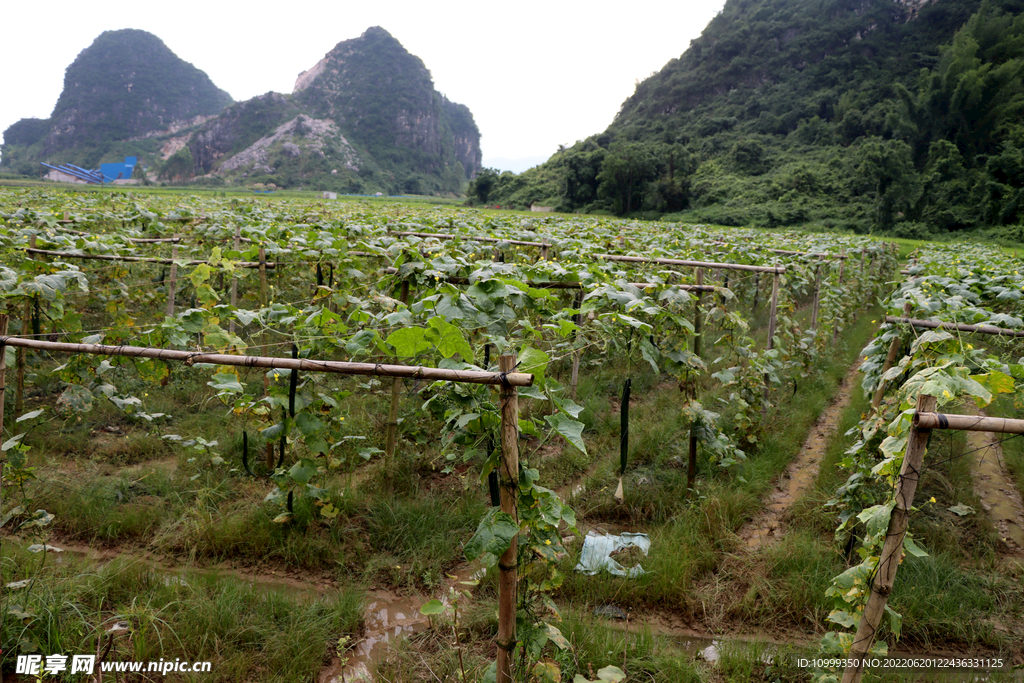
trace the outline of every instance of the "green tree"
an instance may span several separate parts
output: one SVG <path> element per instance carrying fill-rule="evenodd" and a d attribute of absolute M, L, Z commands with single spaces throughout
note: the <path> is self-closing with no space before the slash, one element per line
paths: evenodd
<path fill-rule="evenodd" d="M 600 197 L 611 200 L 615 213 L 620 215 L 629 213 L 640 208 L 646 183 L 658 176 L 658 166 L 657 159 L 649 145 L 637 142 L 613 143 L 604 159 L 601 170 L 597 178 L 600 184 L 598 190 Z"/>

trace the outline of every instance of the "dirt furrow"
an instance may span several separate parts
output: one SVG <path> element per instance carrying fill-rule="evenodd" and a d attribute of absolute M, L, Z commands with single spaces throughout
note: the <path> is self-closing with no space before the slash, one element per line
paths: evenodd
<path fill-rule="evenodd" d="M 973 488 L 1010 554 L 1024 557 L 1024 502 L 1006 471 L 999 441 L 1006 436 L 996 433 L 967 431 L 967 449 L 970 454 L 970 462 L 973 479 Z"/>
<path fill-rule="evenodd" d="M 737 533 L 748 549 L 754 550 L 772 543 L 784 534 L 784 519 L 786 511 L 798 498 L 814 484 L 819 470 L 820 462 L 838 425 L 842 413 L 849 403 L 857 385 L 856 378 L 863 359 L 858 358 L 846 374 L 833 397 L 832 403 L 823 411 L 810 431 L 797 457 L 777 480 L 765 502 L 764 508 Z"/>

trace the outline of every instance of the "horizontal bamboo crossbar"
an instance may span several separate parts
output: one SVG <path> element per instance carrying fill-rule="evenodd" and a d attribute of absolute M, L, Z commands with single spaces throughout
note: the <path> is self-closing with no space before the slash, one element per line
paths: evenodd
<path fill-rule="evenodd" d="M 496 373 L 481 371 L 457 370 L 375 363 L 361 363 L 207 353 L 145 347 L 53 342 L 9 336 L 0 336 L 0 344 L 53 352 L 132 357 L 180 361 L 190 366 L 197 363 L 275 369 L 292 369 L 307 372 L 328 372 L 337 374 L 394 377 L 474 383 L 480 384 L 520 386 L 532 386 L 534 375 L 527 373 Z"/>
<path fill-rule="evenodd" d="M 581 290 L 586 288 L 585 284 L 577 281 L 524 281 L 523 284 L 536 289 L 558 289 Z M 727 288 L 708 285 L 697 285 L 681 284 L 674 286 L 683 291 L 714 292 L 727 289 Z M 443 276 L 437 279 L 451 284 L 462 285 L 472 284 L 469 278 L 458 276 Z M 657 283 L 627 283 L 631 286 L 641 289 L 663 286 Z M 388 274 L 397 274 L 400 270 L 391 266 L 383 270 Z"/>
<path fill-rule="evenodd" d="M 939 321 L 914 319 L 904 317 L 886 316 L 885 323 L 906 323 L 918 328 L 939 329 L 945 329 L 1005 336 L 1024 337 L 1024 331 L 1014 330 L 987 325 L 978 325 L 962 324 Z"/>
<path fill-rule="evenodd" d="M 172 264 L 177 262 L 173 259 L 97 254 L 84 254 L 32 248 L 25 248 L 26 253 L 47 255 L 65 258 L 133 262 L 141 262 L 167 264 Z M 234 266 L 245 268 L 259 268 L 261 264 L 257 262 L 235 262 Z M 197 265 L 209 263 L 205 260 L 178 260 L 187 265 Z M 276 262 L 266 262 L 265 267 L 271 269 L 276 266 Z"/>
<path fill-rule="evenodd" d="M 474 241 L 498 243 L 507 243 L 512 245 L 542 247 L 547 247 L 554 246 L 549 243 L 517 240 L 510 240 L 488 237 L 449 234 L 406 231 L 389 231 L 389 234 L 401 236 L 412 236 L 445 240 L 463 239 L 469 241 Z"/>
<path fill-rule="evenodd" d="M 746 248 L 786 255 L 796 255 L 811 256 L 820 258 L 837 259 L 846 259 L 849 257 L 844 254 L 834 254 L 818 252 L 810 252 L 787 250 L 748 245 L 739 245 L 721 241 L 717 241 L 709 243 L 716 246 L 736 247 L 741 246 L 745 246 Z"/>
<path fill-rule="evenodd" d="M 781 274 L 786 272 L 786 266 L 757 266 L 741 264 L 706 262 L 672 259 L 625 256 L 606 254 L 595 254 L 593 257 L 613 261 L 696 267 L 731 270 L 738 270 L 752 272 L 761 272 Z"/>
<path fill-rule="evenodd" d="M 913 425 L 919 429 L 946 429 L 1003 433 L 1014 434 L 1024 434 L 1024 420 L 971 415 L 946 414 L 929 412 L 916 412 L 913 419 Z"/>

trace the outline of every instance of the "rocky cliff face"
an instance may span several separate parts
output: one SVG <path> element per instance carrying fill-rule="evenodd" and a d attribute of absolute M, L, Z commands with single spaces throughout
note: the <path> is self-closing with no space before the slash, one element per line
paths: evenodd
<path fill-rule="evenodd" d="M 50 120 L 25 119 L 7 129 L 3 165 L 24 173 L 38 172 L 40 160 L 93 166 L 123 153 L 122 141 L 132 141 L 132 150 L 165 178 L 176 182 L 193 177 L 219 178 L 229 182 L 272 182 L 281 187 L 306 186 L 350 192 L 459 193 L 480 167 L 480 133 L 467 106 L 453 103 L 436 91 L 428 69 L 384 29 L 373 27 L 357 38 L 342 42 L 296 80 L 294 95 L 270 93 L 231 105 L 230 96 L 215 87 L 203 73 L 174 56 L 158 38 L 140 30 L 104 32 L 67 70 L 64 90 Z"/>
<path fill-rule="evenodd" d="M 44 153 L 51 154 L 57 151 L 100 142 L 146 137 L 198 116 L 216 114 L 231 102 L 230 96 L 215 86 L 206 74 L 179 58 L 157 37 L 144 31 L 128 29 L 102 33 L 91 46 L 82 51 L 66 71 L 64 88 L 53 112 L 50 130 L 44 141 Z"/>
<path fill-rule="evenodd" d="M 411 54 L 383 28 L 373 26 L 357 38 L 341 42 L 313 67 L 299 75 L 295 85 L 294 100 L 312 115 L 333 119 L 353 142 L 362 147 L 401 183 L 420 184 L 419 174 L 447 176 L 449 186 L 455 173 L 463 179 L 472 178 L 480 165 L 479 132 L 467 107 L 450 102 L 434 89 L 430 73 L 419 58 Z M 463 170 L 457 174 L 457 164 L 461 164 Z"/>

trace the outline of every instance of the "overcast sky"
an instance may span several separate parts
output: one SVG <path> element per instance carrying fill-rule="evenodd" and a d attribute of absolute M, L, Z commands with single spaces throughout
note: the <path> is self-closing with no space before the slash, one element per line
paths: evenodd
<path fill-rule="evenodd" d="M 127 28 L 143 29 L 157 35 L 180 57 L 206 72 L 215 84 L 239 101 L 270 91 L 291 93 L 297 74 L 315 65 L 336 43 L 359 36 L 367 27 L 381 25 L 426 64 L 439 91 L 470 108 L 482 135 L 484 158 L 548 157 L 561 144 L 569 144 L 605 129 L 637 83 L 682 53 L 724 4 L 724 0 L 638 0 L 616 3 L 524 1 L 512 4 L 460 0 L 254 4 L 217 1 L 94 3 L 65 0 L 11 2 L 0 10 L 4 31 L 0 41 L 0 132 L 22 117 L 48 118 L 61 92 L 65 68 L 103 31 Z"/>

